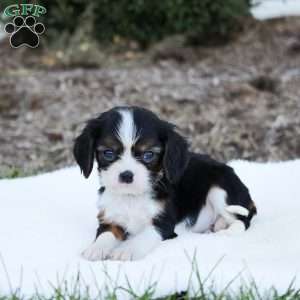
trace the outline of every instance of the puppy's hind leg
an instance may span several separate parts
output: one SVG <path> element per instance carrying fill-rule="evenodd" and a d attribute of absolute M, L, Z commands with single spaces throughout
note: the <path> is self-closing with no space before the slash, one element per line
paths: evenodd
<path fill-rule="evenodd" d="M 216 186 L 211 188 L 207 196 L 207 200 L 212 206 L 216 216 L 216 220 L 213 226 L 213 232 L 219 232 L 219 231 L 230 234 L 234 234 L 242 232 L 246 230 L 246 228 L 243 221 L 239 220 L 236 215 L 248 216 L 248 210 L 242 206 L 236 205 L 228 205 L 226 201 L 227 197 L 227 192 L 221 188 Z"/>
<path fill-rule="evenodd" d="M 237 217 L 241 217 L 244 218 L 248 217 L 249 213 L 248 209 L 238 205 L 230 205 L 225 207 L 226 212 L 223 215 L 225 218 L 229 216 L 230 221 L 233 217 L 234 219 L 234 220 L 229 226 L 227 229 L 227 233 L 236 234 L 244 232 L 247 229 L 245 223 Z"/>

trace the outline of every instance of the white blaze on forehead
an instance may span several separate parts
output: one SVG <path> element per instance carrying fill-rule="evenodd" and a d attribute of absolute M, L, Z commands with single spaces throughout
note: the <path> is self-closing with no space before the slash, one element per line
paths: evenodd
<path fill-rule="evenodd" d="M 123 145 L 127 148 L 131 147 L 136 141 L 137 139 L 137 133 L 136 128 L 133 117 L 133 113 L 132 110 L 128 109 L 120 109 L 118 111 L 121 116 L 121 120 L 117 130 L 117 133 L 118 137 Z"/>

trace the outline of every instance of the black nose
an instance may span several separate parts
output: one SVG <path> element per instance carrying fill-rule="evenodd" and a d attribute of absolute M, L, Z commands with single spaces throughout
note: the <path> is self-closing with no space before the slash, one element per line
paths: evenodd
<path fill-rule="evenodd" d="M 134 174 L 130 171 L 126 170 L 128 171 L 125 171 L 121 173 L 120 173 L 119 177 L 119 181 L 123 183 L 127 183 L 128 184 L 133 182 L 133 178 Z"/>

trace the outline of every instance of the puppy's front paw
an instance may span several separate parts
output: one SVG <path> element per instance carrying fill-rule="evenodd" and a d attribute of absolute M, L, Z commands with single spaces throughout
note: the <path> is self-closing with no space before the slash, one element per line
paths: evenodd
<path fill-rule="evenodd" d="M 144 256 L 139 253 L 132 247 L 128 245 L 122 245 L 118 247 L 112 250 L 112 251 L 109 255 L 108 259 L 115 260 L 125 261 L 136 260 L 141 258 Z"/>
<path fill-rule="evenodd" d="M 91 244 L 87 249 L 82 252 L 82 257 L 86 259 L 91 261 L 104 260 L 108 258 L 109 254 L 113 248 L 115 248 L 119 243 L 115 237 L 111 232 L 103 232 L 105 233 L 100 234 L 94 243 Z"/>
<path fill-rule="evenodd" d="M 107 253 L 106 249 L 102 249 L 100 245 L 95 242 L 95 243 L 92 244 L 80 254 L 85 259 L 91 261 L 105 260 L 108 256 L 108 251 Z"/>

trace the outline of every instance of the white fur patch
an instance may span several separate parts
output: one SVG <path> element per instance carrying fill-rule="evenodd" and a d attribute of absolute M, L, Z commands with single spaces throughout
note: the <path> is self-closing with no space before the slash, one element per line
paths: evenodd
<path fill-rule="evenodd" d="M 140 196 L 120 195 L 108 193 L 106 190 L 103 194 L 101 194 L 99 199 L 98 204 L 99 211 L 104 213 L 105 221 L 109 223 L 111 222 L 117 224 L 121 226 L 127 231 L 131 234 L 136 234 L 151 224 L 153 218 L 161 212 L 162 208 L 160 204 L 152 198 L 151 194 L 144 194 Z"/>
<path fill-rule="evenodd" d="M 127 240 L 121 243 L 119 246 L 112 250 L 111 254 L 109 256 L 110 259 L 115 260 L 136 260 L 140 259 L 144 257 L 152 250 L 159 245 L 162 240 L 161 236 L 152 225 L 147 227 L 143 231 Z"/>
<path fill-rule="evenodd" d="M 211 203 L 207 202 L 207 203 L 201 210 L 198 216 L 197 220 L 195 224 L 191 229 L 193 232 L 197 232 L 202 233 L 206 232 L 210 229 L 214 222 L 216 218 L 214 209 Z"/>
<path fill-rule="evenodd" d="M 145 166 L 140 163 L 132 156 L 131 152 L 126 150 L 119 159 L 111 164 L 106 170 L 102 170 L 99 174 L 100 180 L 101 185 L 105 187 L 105 193 L 109 192 L 107 193 L 123 196 L 137 196 L 141 197 L 152 192 L 152 188 L 150 175 L 148 171 Z M 133 182 L 129 184 L 120 182 L 119 178 L 120 174 L 125 171 L 131 171 L 133 174 Z"/>
<path fill-rule="evenodd" d="M 227 212 L 234 214 L 236 214 L 247 217 L 249 214 L 249 210 L 241 206 L 237 205 L 230 205 L 226 207 Z"/>
<path fill-rule="evenodd" d="M 133 117 L 133 113 L 132 110 L 126 109 L 120 109 L 118 111 L 121 116 L 121 120 L 117 130 L 117 135 L 120 141 L 125 148 L 131 148 L 131 147 L 136 141 L 138 137 L 136 128 Z"/>

